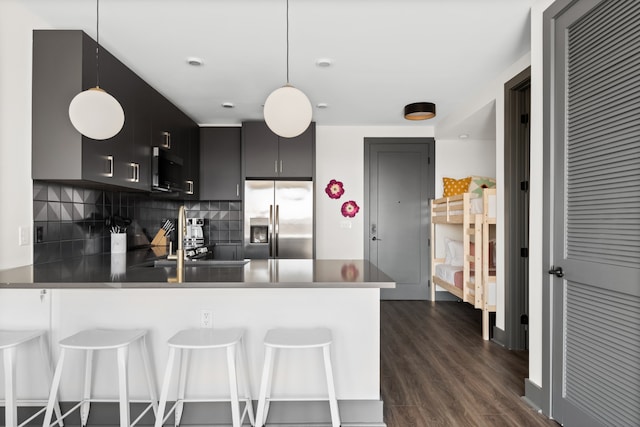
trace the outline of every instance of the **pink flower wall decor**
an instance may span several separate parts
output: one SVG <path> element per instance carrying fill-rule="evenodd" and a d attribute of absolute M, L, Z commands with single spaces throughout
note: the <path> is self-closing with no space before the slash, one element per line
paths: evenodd
<path fill-rule="evenodd" d="M 338 199 L 343 195 L 345 191 L 343 185 L 343 183 L 334 179 L 332 179 L 327 185 L 325 189 L 325 191 L 330 198 L 333 199 Z"/>
<path fill-rule="evenodd" d="M 346 202 L 342 205 L 341 211 L 343 216 L 353 218 L 358 213 L 360 208 L 359 207 L 356 203 L 356 202 L 351 200 Z"/>

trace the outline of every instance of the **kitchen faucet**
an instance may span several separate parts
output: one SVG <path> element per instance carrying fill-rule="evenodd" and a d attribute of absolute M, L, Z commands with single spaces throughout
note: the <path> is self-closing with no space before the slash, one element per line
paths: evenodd
<path fill-rule="evenodd" d="M 176 259 L 177 263 L 176 266 L 177 274 L 177 278 L 169 278 L 169 282 L 175 282 L 182 283 L 184 278 L 184 263 L 185 259 L 184 246 L 184 239 L 186 232 L 186 213 L 185 206 L 183 205 L 179 207 L 178 215 L 177 238 L 177 249 L 175 255 L 168 255 L 166 259 Z"/>

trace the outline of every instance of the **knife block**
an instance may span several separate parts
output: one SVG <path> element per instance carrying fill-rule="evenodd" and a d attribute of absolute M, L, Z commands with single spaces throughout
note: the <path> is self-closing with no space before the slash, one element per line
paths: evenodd
<path fill-rule="evenodd" d="M 168 246 L 169 243 L 165 233 L 165 229 L 159 229 L 152 241 L 151 242 L 151 246 Z"/>

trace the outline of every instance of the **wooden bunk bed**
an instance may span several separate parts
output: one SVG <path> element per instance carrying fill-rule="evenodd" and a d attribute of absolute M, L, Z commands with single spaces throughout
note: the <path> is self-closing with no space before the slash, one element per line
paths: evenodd
<path fill-rule="evenodd" d="M 433 242 L 431 246 L 432 274 L 431 300 L 435 302 L 435 284 L 483 312 L 483 339 L 489 340 L 489 313 L 496 311 L 496 279 L 495 266 L 489 261 L 495 258 L 493 254 L 494 248 L 490 240 L 491 226 L 496 225 L 496 188 L 484 188 L 480 199 L 469 193 L 431 200 L 431 234 Z M 437 224 L 462 225 L 462 242 L 444 240 L 446 245 L 455 244 L 463 253 L 461 262 L 446 264 L 446 258 L 436 257 Z"/>

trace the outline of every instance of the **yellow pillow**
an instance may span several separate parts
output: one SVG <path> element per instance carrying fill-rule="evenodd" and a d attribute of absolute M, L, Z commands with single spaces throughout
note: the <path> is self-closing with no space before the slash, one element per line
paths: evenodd
<path fill-rule="evenodd" d="M 444 190 L 443 197 L 449 197 L 465 193 L 469 190 L 469 185 L 473 177 L 468 177 L 461 179 L 456 180 L 456 179 L 444 177 L 443 182 Z"/>

